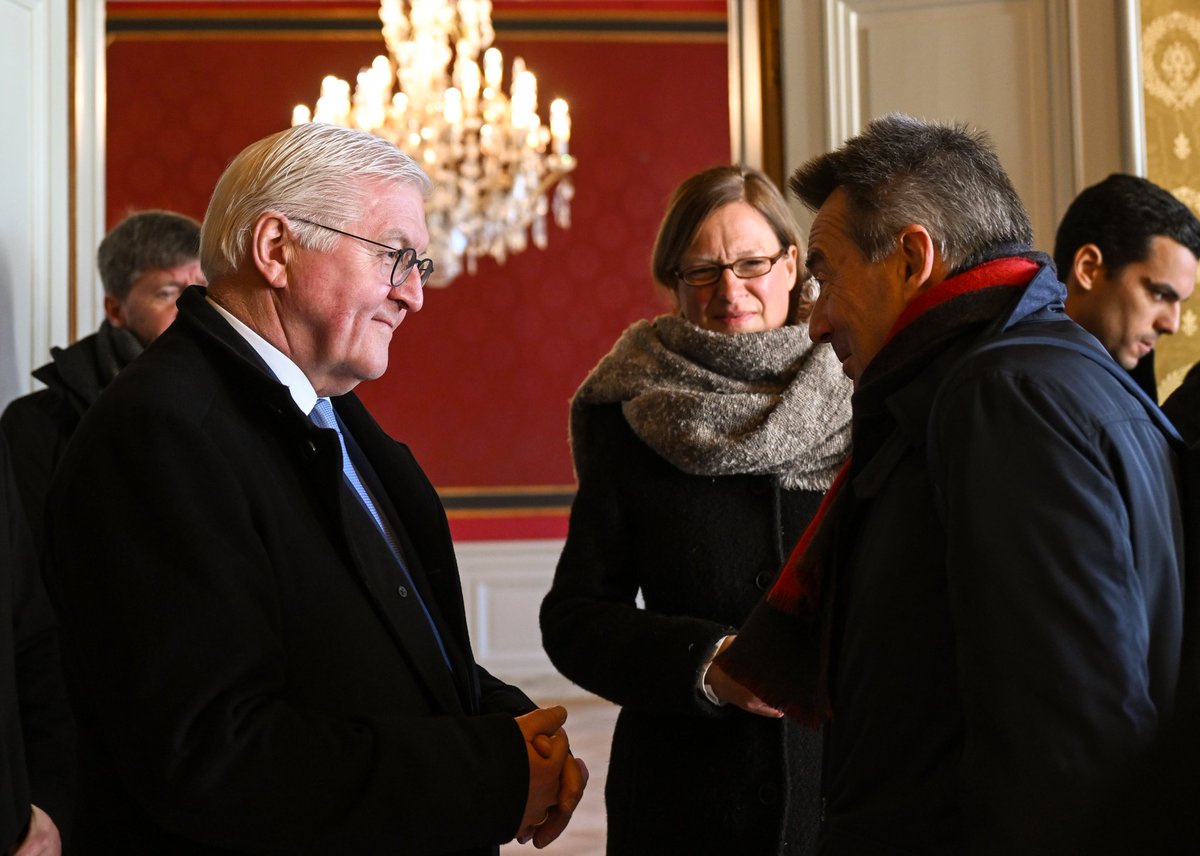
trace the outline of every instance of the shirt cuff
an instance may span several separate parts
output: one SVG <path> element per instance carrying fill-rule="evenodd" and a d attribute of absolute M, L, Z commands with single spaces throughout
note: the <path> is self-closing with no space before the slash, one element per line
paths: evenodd
<path fill-rule="evenodd" d="M 699 673 L 698 680 L 698 689 L 705 697 L 708 701 L 717 706 L 723 706 L 725 703 L 718 698 L 706 681 L 708 671 L 721 647 L 727 639 L 733 638 L 732 634 L 723 637 L 715 644 L 705 661 Z"/>

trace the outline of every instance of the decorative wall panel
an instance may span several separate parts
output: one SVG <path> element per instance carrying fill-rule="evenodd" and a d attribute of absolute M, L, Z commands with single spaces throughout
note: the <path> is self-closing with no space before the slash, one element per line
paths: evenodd
<path fill-rule="evenodd" d="M 584 693 L 555 671 L 542 647 L 538 616 L 541 601 L 549 587 L 562 545 L 557 539 L 482 543 L 478 542 L 459 544 L 457 550 L 464 590 L 464 600 L 475 656 L 485 668 L 516 683 L 534 698 L 561 698 Z"/>
<path fill-rule="evenodd" d="M 1144 99 L 1147 177 L 1173 193 L 1200 216 L 1200 3 L 1195 0 L 1141 0 L 1141 46 Z M 1190 366 L 1200 358 L 1200 299 L 1194 296 L 1183 305 L 1180 332 L 1176 335 L 1163 337 L 1156 348 L 1155 366 L 1160 400 L 1164 399 L 1179 385 Z"/>

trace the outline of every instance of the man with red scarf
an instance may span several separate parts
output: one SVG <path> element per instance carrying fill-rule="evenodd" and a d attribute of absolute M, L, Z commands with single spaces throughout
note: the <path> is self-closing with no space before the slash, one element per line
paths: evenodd
<path fill-rule="evenodd" d="M 995 854 L 1068 852 L 1070 829 L 1129 756 L 1147 745 L 1173 707 L 1179 677 L 1182 628 L 1182 536 L 1175 433 L 1154 405 L 1116 373 L 1110 357 L 1064 313 L 1065 292 L 1046 256 L 1032 252 L 1029 217 L 984 135 L 893 114 L 876 121 L 840 149 L 801 166 L 790 188 L 815 212 L 807 263 L 822 289 L 809 325 L 814 340 L 831 344 L 854 385 L 851 459 L 771 592 L 714 667 L 716 685 L 733 678 L 747 690 L 723 695 L 754 711 L 769 707 L 826 728 L 822 854 Z"/>

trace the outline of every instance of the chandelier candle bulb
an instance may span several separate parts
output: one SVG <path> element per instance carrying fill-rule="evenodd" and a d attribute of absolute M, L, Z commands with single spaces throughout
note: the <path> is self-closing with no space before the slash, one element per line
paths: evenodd
<path fill-rule="evenodd" d="M 491 47 L 484 52 L 484 74 L 486 86 L 494 92 L 499 91 L 502 81 L 503 72 L 502 61 L 502 55 L 498 49 Z"/>
<path fill-rule="evenodd" d="M 536 104 L 536 79 L 532 72 L 524 70 L 522 60 L 518 57 L 513 63 L 513 80 L 511 98 L 511 122 L 515 130 L 522 130 L 530 128 L 535 118 Z"/>
<path fill-rule="evenodd" d="M 558 155 L 567 154 L 571 123 L 568 104 L 564 99 L 556 98 L 550 103 L 550 128 L 553 152 Z"/>
<path fill-rule="evenodd" d="M 464 96 L 468 115 L 473 115 L 477 113 L 477 103 L 480 92 L 480 72 L 478 64 L 472 59 L 466 59 L 462 61 L 458 76 L 457 82 Z"/>
<path fill-rule="evenodd" d="M 444 117 L 452 131 L 459 131 L 464 117 L 462 95 L 458 90 L 452 87 L 446 91 L 445 95 L 444 110 Z"/>

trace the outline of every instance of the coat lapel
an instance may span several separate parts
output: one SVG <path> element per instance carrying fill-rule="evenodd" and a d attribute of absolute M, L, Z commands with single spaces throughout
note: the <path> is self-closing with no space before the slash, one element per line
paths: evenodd
<path fill-rule="evenodd" d="M 334 404 L 382 480 L 388 504 L 397 511 L 392 518 L 409 562 L 409 571 L 436 624 L 456 672 L 451 677 L 418 603 L 405 604 L 413 620 L 398 620 L 397 611 L 386 606 L 398 596 L 392 587 L 382 585 L 371 569 L 395 563 L 385 542 L 342 480 L 340 444 L 332 432 L 317 428 L 296 406 L 287 388 L 278 381 L 254 350 L 205 300 L 206 289 L 193 285 L 181 297 L 181 320 L 212 344 L 219 359 L 239 363 L 239 374 L 248 381 L 244 391 L 249 407 L 262 411 L 260 418 L 275 426 L 314 480 L 315 502 L 322 508 L 338 548 L 415 674 L 420 676 L 436 704 L 449 712 L 471 711 L 478 707 L 478 682 L 473 661 L 462 649 L 468 644 L 457 573 L 440 574 L 453 579 L 451 598 L 448 602 L 446 586 L 430 585 L 425 568 L 455 570 L 449 530 L 434 491 L 406 450 L 387 436 L 353 394 L 341 396 Z M 408 531 L 432 519 L 428 539 L 410 539 Z M 403 477 L 404 468 L 392 462 L 400 450 L 413 473 Z M 401 510 L 410 506 L 425 509 L 410 520 Z M 412 490 L 407 505 L 396 498 Z"/>
<path fill-rule="evenodd" d="M 436 493 L 406 448 L 385 434 L 354 395 L 345 395 L 334 400 L 336 409 L 378 477 L 379 498 L 382 512 L 389 515 L 401 544 L 409 571 L 435 623 L 452 664 L 462 701 L 470 713 L 478 705 L 478 689 L 474 662 L 470 652 L 462 594 L 448 524 Z"/>
<path fill-rule="evenodd" d="M 419 604 L 413 599 L 401 600 L 381 569 L 390 569 L 396 562 L 380 533 L 344 482 L 340 462 L 341 449 L 336 436 L 314 426 L 312 430 L 321 462 L 319 490 L 322 496 L 331 498 L 327 507 L 342 537 L 349 562 L 375 609 L 415 673 L 419 675 L 437 704 L 449 712 L 461 712 L 465 707 L 454 679 L 447 667 Z M 417 581 L 423 574 L 414 560 L 406 564 L 422 595 L 429 589 L 427 583 Z M 454 648 L 450 634 L 439 624 L 439 630 L 448 649 Z M 427 600 L 431 613 L 438 620 L 432 601 Z"/>

